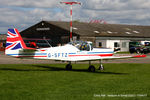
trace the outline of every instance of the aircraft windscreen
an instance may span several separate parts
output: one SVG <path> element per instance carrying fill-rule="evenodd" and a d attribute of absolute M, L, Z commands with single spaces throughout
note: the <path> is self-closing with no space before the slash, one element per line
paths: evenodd
<path fill-rule="evenodd" d="M 75 42 L 70 42 L 69 44 L 74 46 L 80 50 L 83 51 L 89 51 L 93 48 L 92 43 L 92 42 L 89 43 L 85 41 L 73 41 Z"/>

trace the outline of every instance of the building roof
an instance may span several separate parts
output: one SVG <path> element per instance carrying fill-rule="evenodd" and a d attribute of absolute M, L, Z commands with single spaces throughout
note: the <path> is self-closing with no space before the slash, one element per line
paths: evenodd
<path fill-rule="evenodd" d="M 77 22 L 73 22 L 73 32 L 82 36 L 90 36 L 103 37 L 101 36 L 106 37 L 141 37 L 145 38 L 150 37 L 150 26 L 145 26 L 133 25 L 129 25 L 113 24 L 107 24 L 93 23 Z M 70 24 L 69 22 L 65 22 L 51 21 L 43 21 L 45 22 L 56 26 L 69 31 Z"/>
<path fill-rule="evenodd" d="M 75 21 L 77 22 L 73 22 L 73 35 L 80 36 L 98 37 L 119 37 L 136 38 L 150 38 L 150 26 L 131 25 L 129 25 L 113 24 L 109 24 L 91 23 L 79 22 Z M 70 22 L 56 21 L 42 21 L 38 23 L 21 32 L 21 34 L 23 37 L 32 38 L 34 35 L 35 39 L 37 37 L 42 37 L 42 34 L 45 34 L 47 38 L 48 37 L 52 37 L 65 36 L 69 36 L 70 30 Z M 44 29 L 46 30 L 44 31 L 39 29 Z M 45 29 L 48 29 L 49 27 L 49 30 L 47 30 Z"/>

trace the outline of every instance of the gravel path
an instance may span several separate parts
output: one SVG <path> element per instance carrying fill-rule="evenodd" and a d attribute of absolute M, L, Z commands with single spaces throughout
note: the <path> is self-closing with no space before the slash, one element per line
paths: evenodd
<path fill-rule="evenodd" d="M 60 61 L 47 60 L 43 60 L 29 59 L 24 59 L 16 58 L 4 55 L 4 52 L 0 52 L 0 64 L 50 64 L 61 63 L 65 63 Z M 150 54 L 148 54 L 146 58 L 137 58 L 123 59 L 106 60 L 103 60 L 103 63 L 145 63 L 150 64 Z M 94 61 L 91 63 L 99 63 L 99 61 Z M 83 63 L 89 63 L 87 62 L 80 62 Z M 121 55 L 125 55 L 127 54 L 123 54 Z M 119 56 L 118 53 L 117 56 Z"/>

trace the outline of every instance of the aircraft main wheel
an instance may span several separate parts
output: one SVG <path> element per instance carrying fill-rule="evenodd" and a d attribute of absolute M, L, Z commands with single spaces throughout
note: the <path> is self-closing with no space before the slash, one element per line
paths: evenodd
<path fill-rule="evenodd" d="M 66 70 L 72 70 L 72 65 L 71 64 L 67 64 L 66 66 Z"/>
<path fill-rule="evenodd" d="M 88 70 L 91 72 L 95 72 L 95 68 L 92 64 L 91 66 L 89 66 Z"/>

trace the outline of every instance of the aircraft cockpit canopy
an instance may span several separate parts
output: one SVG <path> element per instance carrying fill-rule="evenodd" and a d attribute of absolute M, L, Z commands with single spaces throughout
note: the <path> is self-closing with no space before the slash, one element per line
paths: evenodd
<path fill-rule="evenodd" d="M 83 51 L 91 51 L 93 49 L 93 45 L 92 42 L 82 41 L 72 41 L 74 42 L 70 42 L 69 44 L 74 46 L 80 50 Z"/>

